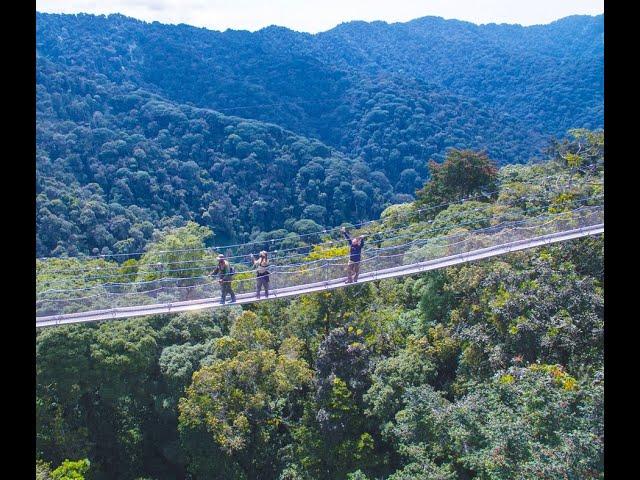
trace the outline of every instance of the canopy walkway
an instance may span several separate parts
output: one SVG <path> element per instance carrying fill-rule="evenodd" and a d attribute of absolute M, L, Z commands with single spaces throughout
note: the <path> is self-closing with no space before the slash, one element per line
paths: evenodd
<path fill-rule="evenodd" d="M 362 283 L 409 275 L 505 254 L 511 252 L 603 233 L 604 229 L 603 205 L 592 205 L 558 213 L 545 214 L 514 221 L 506 221 L 489 227 L 445 235 L 434 235 L 434 229 L 413 232 L 405 225 L 401 233 L 377 243 L 368 240 L 364 247 L 358 283 Z M 163 277 L 146 281 L 101 284 L 75 289 L 42 291 L 36 297 L 36 328 L 76 323 L 110 320 L 138 316 L 181 312 L 224 307 L 220 303 L 220 288 L 216 279 L 205 274 L 198 276 Z M 254 274 L 248 272 L 236 275 L 233 285 L 238 300 L 233 305 L 286 298 L 304 294 L 340 288 L 350 288 L 354 284 L 345 284 L 347 257 L 337 257 L 293 263 L 279 264 L 270 268 L 270 294 L 268 298 L 256 299 Z M 196 267 L 180 268 L 166 271 L 173 273 L 205 268 L 201 265 Z M 214 266 L 208 265 L 207 272 Z"/>

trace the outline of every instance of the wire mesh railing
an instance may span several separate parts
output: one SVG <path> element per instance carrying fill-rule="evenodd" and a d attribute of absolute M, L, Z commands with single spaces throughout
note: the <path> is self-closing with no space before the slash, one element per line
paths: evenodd
<path fill-rule="evenodd" d="M 125 269 L 116 263 L 104 263 L 88 268 L 69 267 L 61 269 L 46 268 L 46 275 L 38 275 L 37 292 L 38 296 L 89 290 L 108 283 L 112 288 L 123 283 L 129 286 L 147 284 L 153 279 L 163 279 L 163 281 L 175 281 L 185 278 L 204 278 L 213 267 L 214 256 L 209 255 L 196 259 L 189 257 L 170 262 L 160 263 L 145 263 Z M 551 211 L 555 207 L 544 203 L 520 212 L 511 210 L 503 217 L 499 214 L 494 216 L 487 203 L 465 211 L 472 219 L 463 221 L 450 220 L 438 226 L 431 221 L 417 221 L 399 227 L 391 226 L 368 233 L 369 241 L 378 246 L 403 243 L 417 235 L 430 237 L 441 235 L 454 227 L 474 228 L 503 220 L 516 220 L 526 218 L 541 212 Z M 284 256 L 272 256 L 273 263 L 290 268 L 296 266 L 313 264 L 309 256 L 315 248 L 323 249 L 332 248 L 339 244 L 344 244 L 344 239 L 326 241 L 299 247 L 300 251 Z M 575 198 L 565 199 L 563 208 L 602 204 L 603 193 Z M 226 257 L 243 271 L 243 264 L 238 262 L 239 258 L 249 259 L 247 255 L 243 257 Z M 75 290 L 69 288 L 70 280 L 76 286 Z"/>
<path fill-rule="evenodd" d="M 399 275 L 409 267 L 457 255 L 470 253 L 505 245 L 513 245 L 556 233 L 585 229 L 604 224 L 603 205 L 582 206 L 573 210 L 505 222 L 469 231 L 463 228 L 446 235 L 435 236 L 429 231 L 384 240 L 377 245 L 366 244 L 359 266 L 359 279 L 372 280 L 395 269 Z M 151 305 L 220 300 L 221 285 L 217 279 L 207 275 L 185 278 L 160 278 L 147 281 L 92 285 L 84 288 L 64 290 L 49 290 L 39 293 L 36 300 L 36 324 L 40 318 L 86 312 Z M 326 258 L 286 265 L 272 265 L 269 269 L 269 287 L 270 299 L 294 291 L 302 291 L 311 287 L 334 286 L 345 281 L 347 277 L 348 255 L 344 257 Z M 240 299 L 256 299 L 256 275 L 251 272 L 238 272 L 231 283 L 235 296 Z"/>

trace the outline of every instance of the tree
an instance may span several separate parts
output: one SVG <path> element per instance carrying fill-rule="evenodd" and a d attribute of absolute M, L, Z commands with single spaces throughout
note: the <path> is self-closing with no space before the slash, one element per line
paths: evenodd
<path fill-rule="evenodd" d="M 434 382 L 436 374 L 436 366 L 431 358 L 432 354 L 429 350 L 429 342 L 426 338 L 413 335 L 408 338 L 406 348 L 399 351 L 396 355 L 392 355 L 380 361 L 376 366 L 371 378 L 373 382 L 364 397 L 368 405 L 367 412 L 376 417 L 380 422 L 383 435 L 388 435 L 387 428 L 393 420 L 396 412 L 402 408 L 402 398 L 405 390 L 410 387 Z"/>
<path fill-rule="evenodd" d="M 475 384 L 467 395 L 453 402 L 448 401 L 438 392 L 428 385 L 408 388 L 403 396 L 404 408 L 397 413 L 390 431 L 407 461 L 406 465 L 390 478 L 456 478 L 454 472 L 466 477 L 500 479 L 521 478 L 526 479 L 549 478 L 602 478 L 602 420 L 591 415 L 601 400 L 602 388 L 598 381 L 581 384 L 557 365 L 537 364 L 526 368 L 516 367 L 497 373 L 490 382 Z"/>
<path fill-rule="evenodd" d="M 350 326 L 334 328 L 319 346 L 315 367 L 316 373 L 314 403 L 306 407 L 315 410 L 312 423 L 298 432 L 298 438 L 304 438 L 304 432 L 315 432 L 319 440 L 307 445 L 300 445 L 301 452 L 317 450 L 321 464 L 311 469 L 318 474 L 329 472 L 337 476 L 342 476 L 359 467 L 372 470 L 380 460 L 371 458 L 376 450 L 375 440 L 372 435 L 375 431 L 364 416 L 364 405 L 363 396 L 369 386 L 369 378 L 371 367 L 370 353 L 363 341 L 362 331 Z"/>
<path fill-rule="evenodd" d="M 416 208 L 430 208 L 423 215 L 428 218 L 433 218 L 438 212 L 446 207 L 446 203 L 462 200 L 479 193 L 490 195 L 496 188 L 496 181 L 498 170 L 496 164 L 483 152 L 477 152 L 470 150 L 451 149 L 447 154 L 446 160 L 441 165 L 431 160 L 429 164 L 430 178 L 421 190 L 416 191 Z"/>
<path fill-rule="evenodd" d="M 263 328 L 254 312 L 245 312 L 235 323 L 230 334 L 231 338 L 239 343 L 242 349 L 229 357 L 215 360 L 194 373 L 191 385 L 186 389 L 186 396 L 179 401 L 179 427 L 185 436 L 199 432 L 206 432 L 222 452 L 238 463 L 248 478 L 259 478 L 272 468 L 274 450 L 272 442 L 278 443 L 275 437 L 288 427 L 287 413 L 291 409 L 288 398 L 311 381 L 311 371 L 301 356 L 301 341 L 293 337 L 283 340 L 277 349 L 274 336 Z"/>
<path fill-rule="evenodd" d="M 604 131 L 600 130 L 592 131 L 585 129 L 569 129 L 570 139 L 565 139 L 561 142 L 556 140 L 552 144 L 549 150 L 562 165 L 568 167 L 573 170 L 589 171 L 601 171 L 604 167 Z"/>
<path fill-rule="evenodd" d="M 175 282 L 176 286 L 195 286 L 198 282 L 194 279 L 208 275 L 216 263 L 214 253 L 206 249 L 205 242 L 214 236 L 210 229 L 189 221 L 184 227 L 169 229 L 163 232 L 156 232 L 157 240 L 147 246 L 147 251 L 139 261 L 138 274 L 138 281 L 146 282 L 164 278 L 174 278 L 185 279 Z M 171 284 L 165 282 L 162 286 L 170 286 Z"/>
<path fill-rule="evenodd" d="M 572 374 L 584 368 L 597 368 L 602 361 L 604 323 L 602 290 L 596 279 L 579 275 L 574 265 L 561 259 L 542 249 L 513 255 L 511 262 L 495 261 L 484 267 L 479 265 L 468 265 L 458 268 L 444 287 L 460 296 L 461 300 L 449 313 L 449 322 L 455 331 L 455 339 L 463 345 L 456 374 L 458 385 L 490 376 L 497 370 L 522 362 L 526 365 L 537 361 L 563 364 Z"/>
<path fill-rule="evenodd" d="M 61 465 L 51 472 L 51 480 L 84 480 L 85 478 L 84 474 L 88 472 L 90 465 L 89 459 L 75 461 L 65 460 Z"/>
<path fill-rule="evenodd" d="M 38 456 L 57 462 L 75 455 L 89 455 L 94 443 L 91 437 L 90 428 L 91 416 L 89 408 L 93 401 L 91 392 L 95 379 L 90 353 L 91 344 L 95 341 L 95 328 L 82 325 L 71 325 L 53 329 L 46 329 L 38 333 L 36 340 L 36 450 Z"/>

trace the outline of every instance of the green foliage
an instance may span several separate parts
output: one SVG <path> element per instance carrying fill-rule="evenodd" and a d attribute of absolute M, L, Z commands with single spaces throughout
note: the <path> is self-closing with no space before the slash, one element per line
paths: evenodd
<path fill-rule="evenodd" d="M 454 402 L 448 402 L 428 386 L 410 388 L 404 396 L 405 408 L 398 413 L 391 431 L 403 452 L 411 462 L 400 472 L 396 473 L 397 478 L 407 478 L 407 472 L 430 471 L 433 478 L 455 478 L 453 471 L 464 471 L 475 478 L 497 479 L 520 478 L 602 478 L 601 435 L 602 421 L 590 418 L 590 410 L 601 394 L 597 390 L 587 395 L 566 388 L 558 382 L 557 367 L 511 369 L 499 373 L 491 382 L 475 385 L 467 395 Z"/>
<path fill-rule="evenodd" d="M 562 163 L 572 170 L 602 170 L 603 166 L 604 148 L 604 131 L 600 130 L 593 131 L 585 129 L 569 129 L 570 139 L 554 146 L 556 157 Z"/>
<path fill-rule="evenodd" d="M 430 460 L 427 452 L 420 452 L 420 456 L 416 455 L 416 460 L 410 463 L 403 468 L 397 471 L 392 475 L 388 477 L 388 480 L 455 480 L 458 478 L 452 468 L 448 466 L 439 466 Z"/>
<path fill-rule="evenodd" d="M 38 330 L 36 334 L 36 454 L 39 479 L 53 478 L 50 466 L 71 458 L 91 458 L 91 478 L 156 478 L 309 480 L 318 478 L 355 479 L 507 479 L 604 478 L 603 240 L 601 236 L 570 241 L 407 277 L 355 285 L 347 288 L 247 306 Z M 571 199 L 594 196 L 602 192 L 590 185 L 602 177 L 601 159 L 575 167 L 558 158 L 551 162 L 503 167 L 496 176 L 497 197 L 448 207 L 434 215 L 431 222 L 417 219 L 414 203 L 386 211 L 385 217 L 402 235 L 420 235 L 435 224 L 444 231 L 460 231 L 469 222 L 475 228 L 571 205 Z M 51 282 L 75 282 L 73 271 L 89 265 L 142 275 L 149 267 L 140 260 L 121 265 L 100 260 L 52 259 L 37 262 L 37 275 Z M 164 241 L 174 246 L 205 246 L 211 229 L 193 223 L 176 228 L 169 223 L 154 236 L 148 255 L 159 255 Z M 325 258 L 346 254 L 342 247 L 311 250 L 308 258 Z M 591 141 L 583 131 L 565 147 L 574 153 Z M 569 187 L 552 189 L 540 179 L 553 173 Z M 229 148 L 249 148 L 229 132 Z M 283 233 L 261 234 L 256 237 L 267 243 Z M 183 121 L 178 113 L 164 111 L 175 122 Z M 370 236 L 381 231 L 365 227 Z M 386 118 L 376 112 L 371 121 Z M 308 209 L 316 218 L 323 211 Z M 299 235 L 290 244 L 303 244 Z"/>
<path fill-rule="evenodd" d="M 230 324 L 238 317 L 238 311 L 231 309 L 222 309 L 220 310 L 187 312 L 169 316 L 166 323 L 160 330 L 158 336 L 162 343 L 169 345 L 188 343 L 195 345 L 220 336 L 229 329 Z"/>
<path fill-rule="evenodd" d="M 603 17 L 571 17 L 543 26 L 477 25 L 428 17 L 401 24 L 351 22 L 314 37 L 274 26 L 255 33 L 217 32 L 180 25 L 150 24 L 121 16 L 36 14 L 36 248 L 38 255 L 131 253 L 143 250 L 157 229 L 185 226 L 190 220 L 211 229 L 222 240 L 266 237 L 283 228 L 288 220 L 301 221 L 300 232 L 316 225 L 337 225 L 376 217 L 388 204 L 408 202 L 429 176 L 428 158 L 442 162 L 449 149 L 481 149 L 502 163 L 522 163 L 540 152 L 548 138 L 575 128 L 579 143 L 599 145 L 580 129 L 603 127 Z M 567 153 L 580 156 L 580 169 L 591 163 L 581 150 Z"/>
<path fill-rule="evenodd" d="M 85 478 L 84 474 L 89 470 L 90 464 L 89 459 L 84 459 L 82 460 L 74 461 L 66 460 L 57 468 L 51 472 L 51 480 L 84 480 Z"/>
<path fill-rule="evenodd" d="M 214 254 L 205 249 L 205 245 L 214 235 L 209 228 L 201 226 L 194 222 L 188 222 L 184 227 L 176 228 L 157 234 L 158 239 L 147 245 L 146 252 L 140 259 L 138 265 L 140 271 L 137 281 L 147 281 L 164 277 L 181 278 L 200 277 L 209 273 L 214 267 L 216 263 Z M 164 272 L 165 268 L 172 272 Z"/>
<path fill-rule="evenodd" d="M 494 261 L 486 266 L 471 265 L 460 268 L 445 288 L 464 296 L 457 307 L 450 312 L 450 319 L 457 332 L 456 336 L 463 344 L 458 375 L 461 382 L 464 377 L 475 378 L 490 375 L 498 368 L 504 368 L 516 362 L 532 363 L 537 360 L 547 363 L 558 363 L 568 367 L 570 372 L 589 365 L 594 368 L 600 365 L 603 340 L 603 299 L 596 279 L 578 274 L 573 263 L 555 261 L 554 257 L 547 256 L 537 257 L 534 252 L 515 256 L 510 264 Z"/>
<path fill-rule="evenodd" d="M 284 339 L 276 351 L 273 336 L 261 326 L 259 318 L 251 312 L 244 312 L 233 325 L 230 335 L 246 348 L 225 359 L 214 360 L 211 364 L 203 367 L 193 374 L 192 382 L 179 404 L 179 429 L 187 436 L 192 432 L 202 430 L 207 432 L 223 452 L 230 456 L 237 456 L 243 469 L 247 473 L 265 468 L 262 463 L 260 449 L 269 444 L 271 438 L 286 421 L 284 414 L 286 398 L 310 382 L 312 373 L 304 359 L 300 358 L 301 345 L 299 340 L 292 338 Z"/>
<path fill-rule="evenodd" d="M 104 271 L 106 275 L 113 275 L 118 266 L 115 262 L 110 262 L 103 259 L 92 259 L 84 260 L 77 258 L 53 258 L 44 260 L 40 259 L 36 260 L 36 293 L 42 293 L 47 290 L 54 289 L 61 290 L 88 287 L 98 285 L 105 283 L 99 272 Z"/>
<path fill-rule="evenodd" d="M 446 160 L 441 165 L 431 160 L 429 166 L 431 177 L 424 187 L 416 193 L 416 207 L 430 207 L 431 209 L 422 215 L 428 217 L 433 217 L 444 208 L 439 205 L 462 199 L 482 193 L 491 194 L 496 188 L 496 181 L 498 170 L 496 164 L 484 153 L 480 153 L 469 150 L 462 150 L 452 149 L 447 154 Z"/>
<path fill-rule="evenodd" d="M 337 187 L 335 179 L 347 179 L 351 162 L 345 155 L 326 147 L 318 141 L 298 136 L 290 131 L 254 120 L 246 121 L 166 100 L 161 101 L 143 90 L 129 90 L 102 77 L 73 76 L 74 88 L 70 89 L 45 79 L 38 90 L 37 231 L 37 253 L 41 255 L 132 253 L 143 250 L 154 238 L 155 231 L 186 226 L 194 222 L 213 231 L 223 241 L 270 237 L 272 231 L 281 230 L 288 218 L 294 220 L 285 234 L 293 234 L 293 238 L 275 247 L 288 248 L 298 234 L 322 232 L 321 225 L 343 223 L 355 208 L 359 219 L 372 218 L 392 199 L 388 181 L 381 171 L 371 182 L 364 177 L 355 186 L 342 181 Z M 67 111 L 46 111 L 53 98 L 65 97 L 68 103 L 78 99 L 81 83 L 100 99 L 91 101 L 91 111 L 101 122 L 82 122 L 70 117 Z M 227 130 L 247 144 L 266 146 L 266 157 L 238 150 Z M 43 76 L 68 73 L 65 67 L 42 58 L 38 67 Z M 113 108 L 112 103 L 128 97 L 134 98 L 137 108 L 125 113 Z M 200 130 L 197 134 L 184 134 L 191 125 Z M 80 156 L 86 159 L 80 169 L 75 163 Z M 139 115 L 135 125 L 131 124 L 130 114 Z M 72 141 L 81 136 L 84 142 Z"/>
<path fill-rule="evenodd" d="M 94 342 L 91 346 L 91 358 L 102 366 L 105 376 L 113 375 L 125 382 L 130 378 L 134 378 L 152 368 L 158 346 L 156 340 L 157 333 L 147 325 L 133 320 L 129 320 L 112 324 L 104 323 L 98 328 Z"/>
<path fill-rule="evenodd" d="M 346 478 L 348 480 L 368 480 L 369 477 L 368 477 L 359 469 L 354 472 L 348 474 Z"/>
<path fill-rule="evenodd" d="M 413 207 L 413 203 L 405 203 L 401 204 L 395 204 L 388 207 L 380 214 L 380 218 L 391 228 L 406 224 L 411 218 Z"/>
<path fill-rule="evenodd" d="M 489 226 L 492 215 L 492 206 L 487 204 L 475 201 L 467 201 L 462 204 L 454 204 L 439 212 L 435 217 L 431 225 L 432 232 L 431 236 L 436 237 L 446 235 L 454 231 L 459 232 L 461 229 L 470 231 L 485 228 Z"/>
<path fill-rule="evenodd" d="M 349 251 L 349 247 L 345 245 L 343 246 L 334 246 L 328 247 L 320 245 L 313 245 L 311 252 L 307 255 L 306 259 L 310 261 L 340 257 L 347 257 Z"/>
<path fill-rule="evenodd" d="M 86 401 L 85 394 L 95 379 L 92 370 L 92 363 L 90 353 L 90 346 L 95 339 L 95 329 L 90 327 L 74 325 L 39 332 L 36 341 L 36 378 L 37 382 L 36 395 L 36 452 L 45 458 L 59 462 L 74 455 L 88 455 L 91 443 L 88 428 L 88 412 L 82 408 Z"/>
<path fill-rule="evenodd" d="M 427 340 L 423 337 L 409 336 L 406 347 L 400 350 L 394 355 L 384 359 L 377 363 L 375 370 L 372 376 L 372 385 L 365 396 L 365 399 L 370 406 L 370 412 L 382 419 L 388 420 L 393 418 L 400 404 L 400 399 L 406 387 L 411 385 L 431 382 L 435 377 L 435 366 L 428 352 L 429 348 Z"/>

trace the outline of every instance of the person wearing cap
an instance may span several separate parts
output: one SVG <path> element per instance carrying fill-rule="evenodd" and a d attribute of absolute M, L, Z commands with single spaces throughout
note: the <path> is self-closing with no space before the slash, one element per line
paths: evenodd
<path fill-rule="evenodd" d="M 219 275 L 219 283 L 221 287 L 221 297 L 220 304 L 224 305 L 227 293 L 231 298 L 230 303 L 234 303 L 236 300 L 235 294 L 232 288 L 233 269 L 225 258 L 223 254 L 218 254 L 218 264 L 215 269 L 211 273 L 211 275 Z"/>
<path fill-rule="evenodd" d="M 361 258 L 361 251 L 364 245 L 364 240 L 365 236 L 361 235 L 354 238 L 351 238 L 347 232 L 345 227 L 341 227 L 341 231 L 346 239 L 350 248 L 350 254 L 347 269 L 347 279 L 344 283 L 352 283 L 357 282 L 359 273 Z"/>
<path fill-rule="evenodd" d="M 268 255 L 266 251 L 260 251 L 257 261 L 252 253 L 251 256 L 253 266 L 256 270 L 257 290 L 257 298 L 260 299 L 261 295 L 261 289 L 264 288 L 265 293 L 265 297 L 268 298 L 269 294 L 268 290 L 269 284 L 270 273 L 268 269 L 269 265 Z"/>

